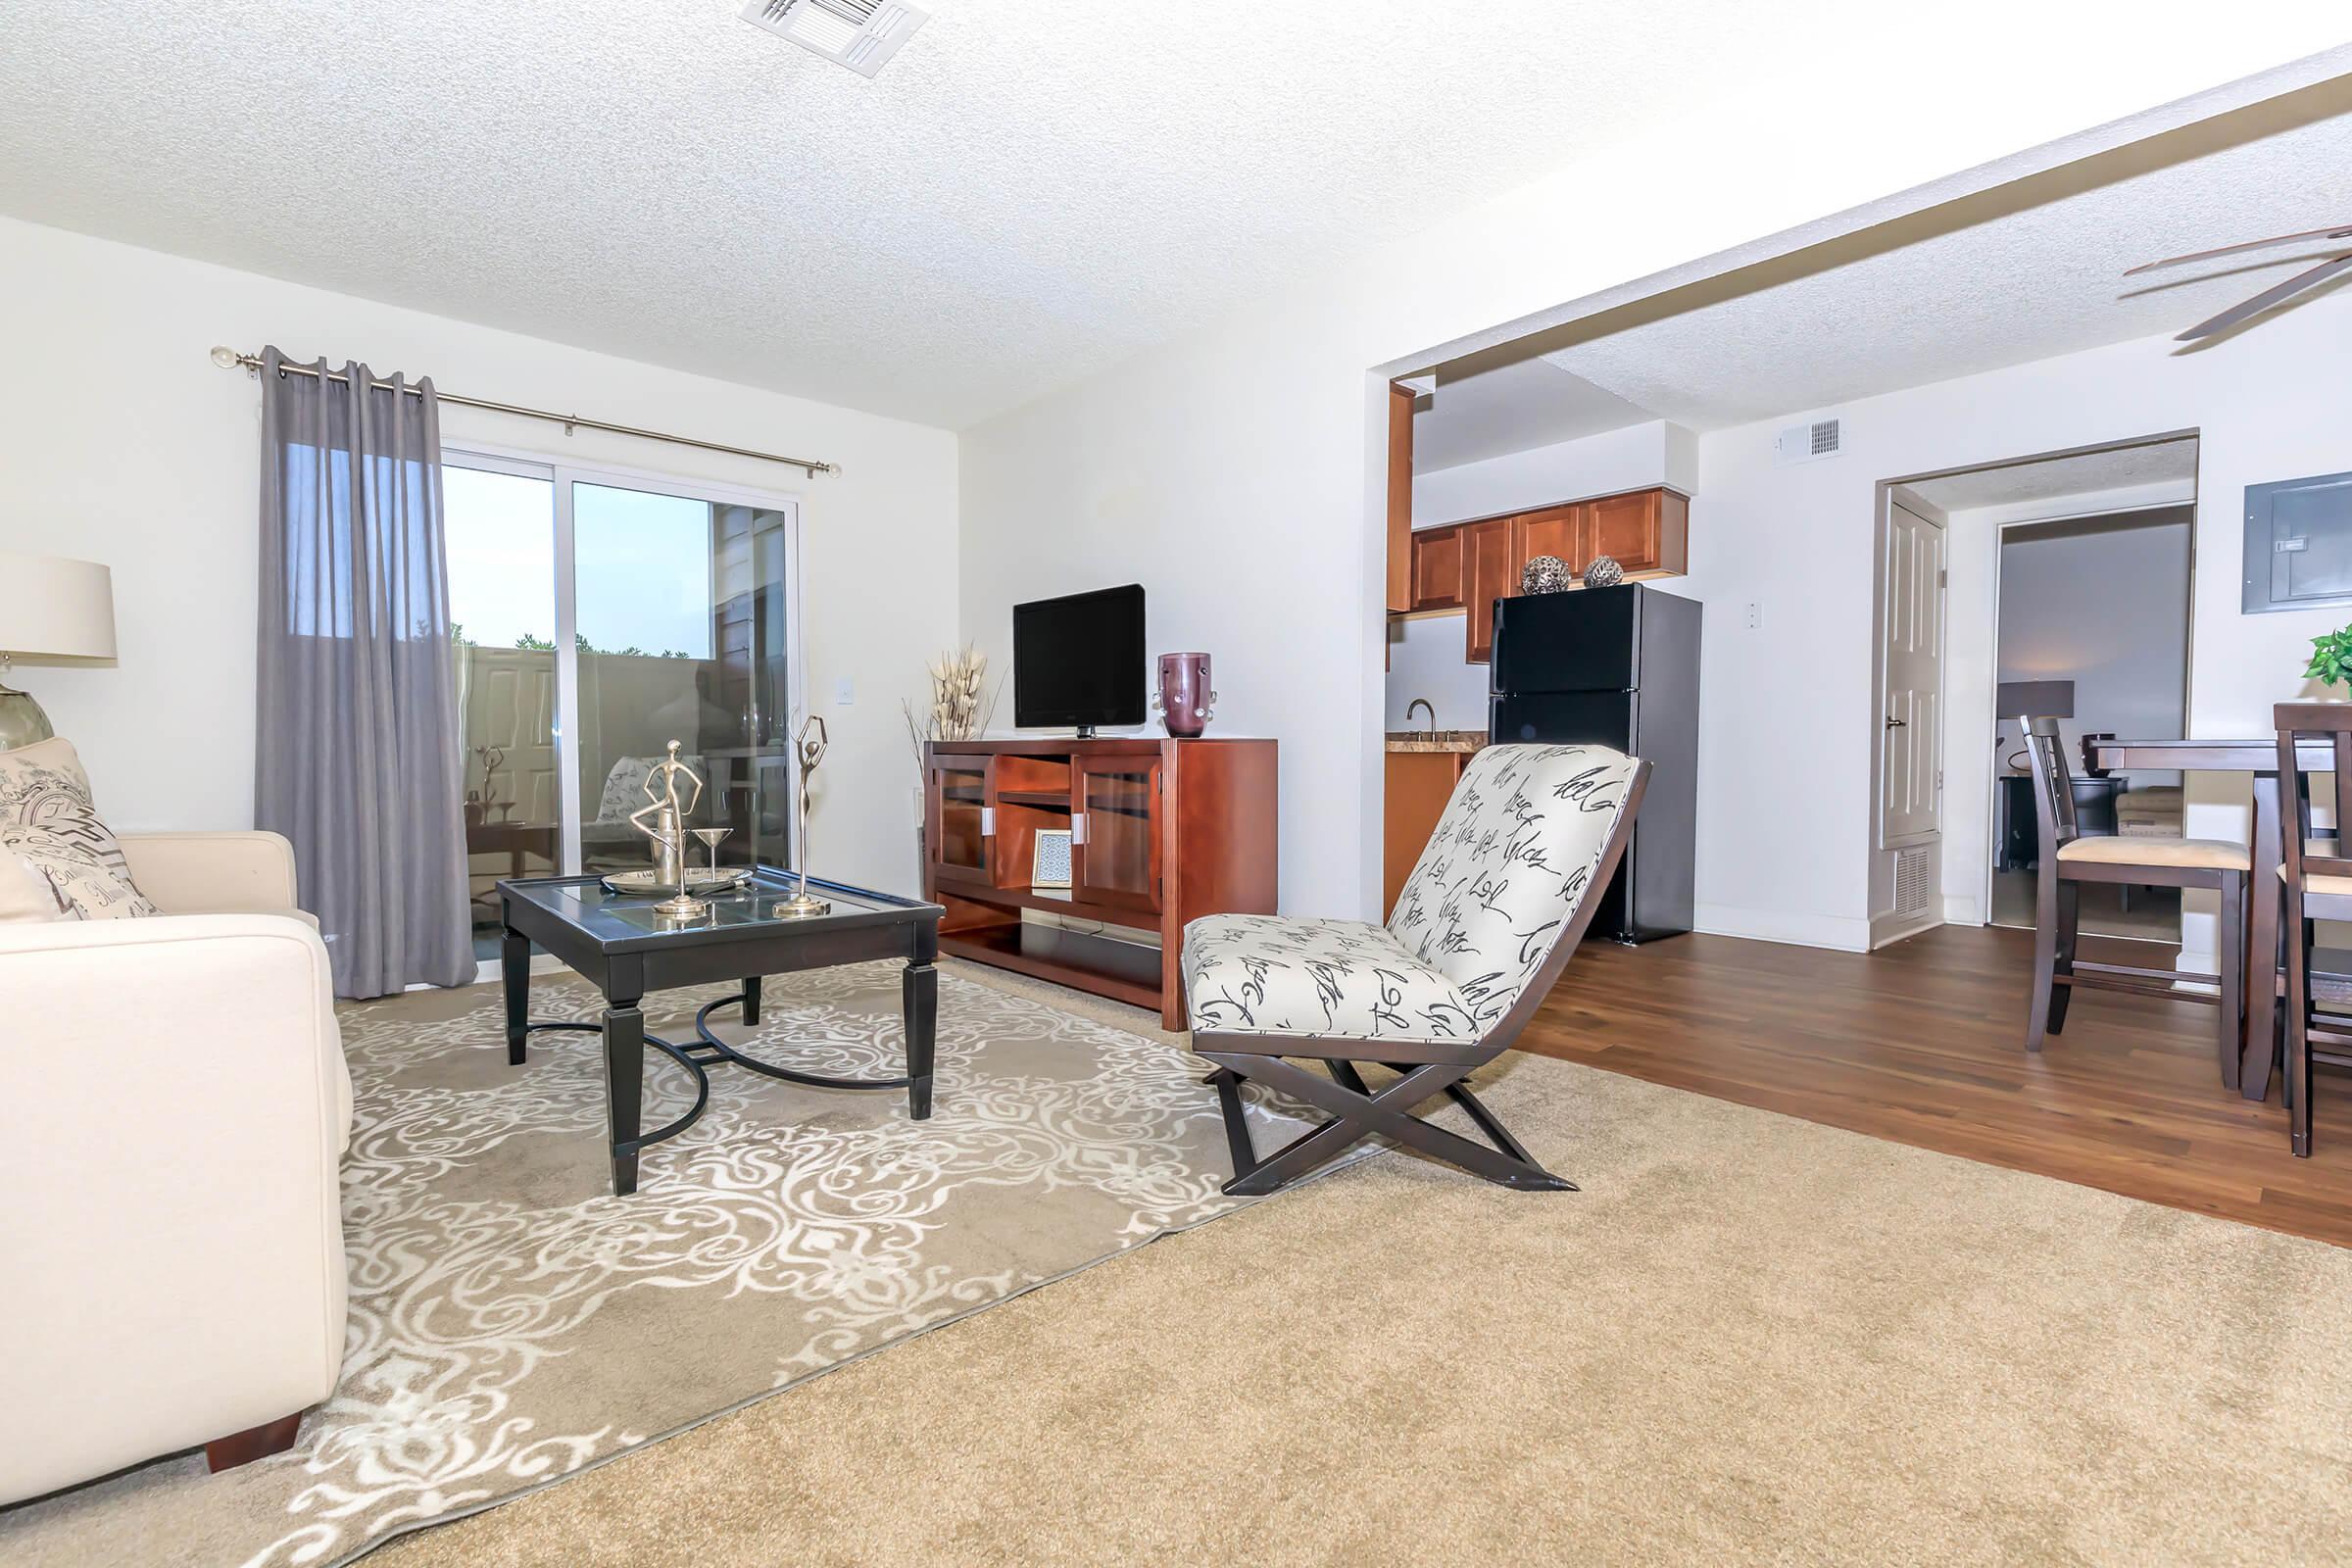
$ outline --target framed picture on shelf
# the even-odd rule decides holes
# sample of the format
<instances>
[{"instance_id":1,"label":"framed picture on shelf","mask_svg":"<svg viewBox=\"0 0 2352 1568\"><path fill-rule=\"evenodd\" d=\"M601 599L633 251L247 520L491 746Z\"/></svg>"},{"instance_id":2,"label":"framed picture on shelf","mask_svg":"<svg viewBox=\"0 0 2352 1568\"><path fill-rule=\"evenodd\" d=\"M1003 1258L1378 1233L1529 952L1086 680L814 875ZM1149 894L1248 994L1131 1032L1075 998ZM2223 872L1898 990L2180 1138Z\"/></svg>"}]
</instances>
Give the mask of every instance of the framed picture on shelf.
<instances>
[{"instance_id":1,"label":"framed picture on shelf","mask_svg":"<svg viewBox=\"0 0 2352 1568\"><path fill-rule=\"evenodd\" d=\"M1066 829L1040 829L1035 834L1032 887L1039 888L1065 889L1071 887L1071 832Z\"/></svg>"}]
</instances>

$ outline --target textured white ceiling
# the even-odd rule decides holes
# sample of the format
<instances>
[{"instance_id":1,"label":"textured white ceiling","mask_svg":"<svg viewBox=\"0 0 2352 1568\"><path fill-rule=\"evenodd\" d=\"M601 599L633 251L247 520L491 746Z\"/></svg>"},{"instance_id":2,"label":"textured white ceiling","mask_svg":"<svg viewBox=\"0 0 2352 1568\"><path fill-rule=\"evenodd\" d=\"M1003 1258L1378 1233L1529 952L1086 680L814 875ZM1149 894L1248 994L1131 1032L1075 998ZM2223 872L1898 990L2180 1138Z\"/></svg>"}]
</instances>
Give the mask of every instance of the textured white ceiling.
<instances>
[{"instance_id":1,"label":"textured white ceiling","mask_svg":"<svg viewBox=\"0 0 2352 1568\"><path fill-rule=\"evenodd\" d=\"M1416 472L1433 471L1646 421L1654 416L1540 358L1461 376L1441 374L1426 407L1418 409L1414 417L1413 456Z\"/></svg>"},{"instance_id":2,"label":"textured white ceiling","mask_svg":"<svg viewBox=\"0 0 2352 1568\"><path fill-rule=\"evenodd\" d=\"M2191 437L1960 472L1909 484L1924 499L1947 512L2044 501L2163 483L2194 480L2197 470L2198 442Z\"/></svg>"},{"instance_id":3,"label":"textured white ceiling","mask_svg":"<svg viewBox=\"0 0 2352 1568\"><path fill-rule=\"evenodd\" d=\"M1855 399L2134 338L2176 332L2343 247L2288 247L2124 279L2130 266L2198 249L2352 220L2352 83L2338 81L2304 107L2305 122L1996 216L1950 215L1964 225L1746 293L1565 347L1537 343L1547 361L1663 417L1701 431L1782 415L1829 410ZM2257 320L2248 330L2279 330L2292 306ZM2131 171L2138 157L2107 159L2101 172Z\"/></svg>"},{"instance_id":4,"label":"textured white ceiling","mask_svg":"<svg viewBox=\"0 0 2352 1568\"><path fill-rule=\"evenodd\" d=\"M738 0L469 0L464 5L294 4L283 0L76 0L7 6L0 47L0 213L868 410L959 426L1105 367L1264 288L1294 279L1798 64L1825 34L1851 44L1889 24L1883 0L1485 1L1447 13L1424 0L949 0L873 81L737 21ZM362 352L364 345L306 344L298 352Z\"/></svg>"}]
</instances>

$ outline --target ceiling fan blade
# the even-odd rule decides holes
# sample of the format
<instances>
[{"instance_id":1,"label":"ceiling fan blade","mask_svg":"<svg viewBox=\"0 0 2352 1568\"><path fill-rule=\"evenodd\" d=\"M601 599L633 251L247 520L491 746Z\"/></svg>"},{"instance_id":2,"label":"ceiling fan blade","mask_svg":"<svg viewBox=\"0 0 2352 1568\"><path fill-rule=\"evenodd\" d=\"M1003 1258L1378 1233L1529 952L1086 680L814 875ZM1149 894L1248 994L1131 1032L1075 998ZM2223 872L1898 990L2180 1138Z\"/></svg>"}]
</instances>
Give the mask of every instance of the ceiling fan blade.
<instances>
[{"instance_id":1,"label":"ceiling fan blade","mask_svg":"<svg viewBox=\"0 0 2352 1568\"><path fill-rule=\"evenodd\" d=\"M2144 264L2130 269L2122 275L2129 276L2179 264L2238 253L2306 239L2352 237L2352 225L2338 225L2331 227L2299 232L2193 252Z\"/></svg>"},{"instance_id":2,"label":"ceiling fan blade","mask_svg":"<svg viewBox=\"0 0 2352 1568\"><path fill-rule=\"evenodd\" d=\"M2352 252L2328 260L2248 299L2180 334L2176 341L2194 341L2229 329L2337 273L2352 268Z\"/></svg>"}]
</instances>

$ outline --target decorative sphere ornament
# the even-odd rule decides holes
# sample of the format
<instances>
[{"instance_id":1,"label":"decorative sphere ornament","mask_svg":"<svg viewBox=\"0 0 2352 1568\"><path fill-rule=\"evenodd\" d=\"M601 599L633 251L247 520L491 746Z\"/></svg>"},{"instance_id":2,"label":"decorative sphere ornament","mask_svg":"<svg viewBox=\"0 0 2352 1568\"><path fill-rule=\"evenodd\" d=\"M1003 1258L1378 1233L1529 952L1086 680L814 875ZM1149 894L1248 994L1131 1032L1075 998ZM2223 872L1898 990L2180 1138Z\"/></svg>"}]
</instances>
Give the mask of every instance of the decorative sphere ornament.
<instances>
[{"instance_id":1,"label":"decorative sphere ornament","mask_svg":"<svg viewBox=\"0 0 2352 1568\"><path fill-rule=\"evenodd\" d=\"M1521 577L1521 593L1528 595L1549 594L1566 591L1572 586L1572 577L1566 563L1557 557L1545 555L1533 558L1524 564Z\"/></svg>"},{"instance_id":2,"label":"decorative sphere ornament","mask_svg":"<svg viewBox=\"0 0 2352 1568\"><path fill-rule=\"evenodd\" d=\"M1624 581L1624 571L1622 565L1614 558L1604 555L1594 559L1588 566L1583 577L1584 585L1589 588L1600 588L1618 585Z\"/></svg>"}]
</instances>

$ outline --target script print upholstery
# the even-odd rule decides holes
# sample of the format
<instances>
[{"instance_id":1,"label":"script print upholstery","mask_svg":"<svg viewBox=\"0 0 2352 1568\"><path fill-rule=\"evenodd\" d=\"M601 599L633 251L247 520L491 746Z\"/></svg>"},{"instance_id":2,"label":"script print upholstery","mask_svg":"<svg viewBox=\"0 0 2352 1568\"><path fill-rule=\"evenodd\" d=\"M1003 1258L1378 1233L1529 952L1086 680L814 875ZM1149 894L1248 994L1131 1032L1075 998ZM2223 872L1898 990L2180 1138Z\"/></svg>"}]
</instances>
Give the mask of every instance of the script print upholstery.
<instances>
[{"instance_id":1,"label":"script print upholstery","mask_svg":"<svg viewBox=\"0 0 2352 1568\"><path fill-rule=\"evenodd\" d=\"M1476 1039L1507 1012L1588 896L1623 807L1637 763L1620 752L1597 746L1510 745L1489 747L1474 756L1386 925L1256 915L1214 915L1188 924L1183 959L1194 1028L1223 1032L1400 1039Z\"/></svg>"}]
</instances>

